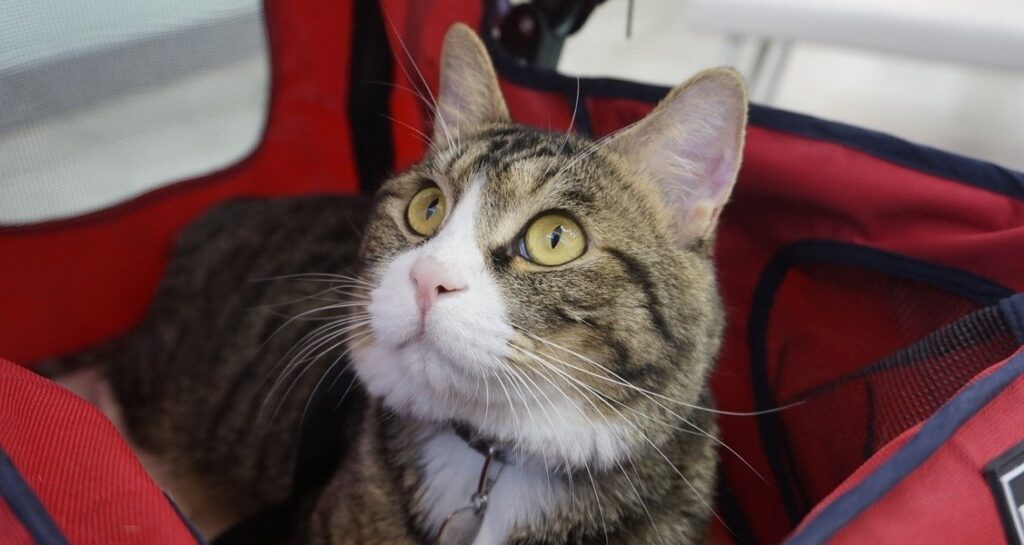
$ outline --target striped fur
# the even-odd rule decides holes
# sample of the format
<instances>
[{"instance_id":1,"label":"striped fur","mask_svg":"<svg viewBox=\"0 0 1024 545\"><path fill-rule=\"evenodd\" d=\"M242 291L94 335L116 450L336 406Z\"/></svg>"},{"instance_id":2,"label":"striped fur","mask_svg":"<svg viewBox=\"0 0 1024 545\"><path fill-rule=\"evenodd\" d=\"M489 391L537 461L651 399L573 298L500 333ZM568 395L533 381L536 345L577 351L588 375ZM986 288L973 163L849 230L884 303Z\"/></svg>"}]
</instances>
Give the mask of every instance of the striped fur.
<instances>
[{"instance_id":1,"label":"striped fur","mask_svg":"<svg viewBox=\"0 0 1024 545\"><path fill-rule=\"evenodd\" d=\"M344 400L338 468L325 486L300 499L300 522L280 542L342 545L427 543L447 513L470 495L483 457L452 432L454 422L504 450L503 465L480 531L464 544L698 544L708 521L716 476L716 431L706 379L719 347L723 321L710 252L715 223L735 179L742 147L746 103L742 83L730 70L708 70L673 92L648 119L598 144L572 134L539 131L511 123L483 46L467 28L457 25L446 38L434 141L422 162L385 183L371 206L347 198L319 197L240 202L221 207L185 231L146 322L107 350L109 377L125 415L126 432L149 466L209 536L286 499L294 484L297 443L307 401L331 365L350 365L359 381ZM576 260L552 268L532 263L521 254L519 240L532 219L553 209L574 218L587 234L587 250ZM417 318L410 276L416 260L428 255L464 278L468 286ZM404 219L409 201L427 184L437 184L447 200L447 216L433 237L418 236ZM323 276L282 277L309 271Z\"/></svg>"}]
</instances>

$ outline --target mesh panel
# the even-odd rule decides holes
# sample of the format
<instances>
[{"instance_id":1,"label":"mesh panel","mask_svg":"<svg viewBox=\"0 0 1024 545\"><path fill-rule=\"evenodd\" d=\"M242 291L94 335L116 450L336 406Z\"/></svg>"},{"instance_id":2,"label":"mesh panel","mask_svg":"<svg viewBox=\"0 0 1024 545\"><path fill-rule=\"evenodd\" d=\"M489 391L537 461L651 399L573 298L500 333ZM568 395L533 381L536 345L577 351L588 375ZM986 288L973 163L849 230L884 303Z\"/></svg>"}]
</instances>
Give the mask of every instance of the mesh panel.
<instances>
[{"instance_id":1,"label":"mesh panel","mask_svg":"<svg viewBox=\"0 0 1024 545\"><path fill-rule=\"evenodd\" d=\"M963 296L929 284L845 265L816 263L792 268L778 291L767 328L768 363L772 394L780 406L798 401L805 402L766 419L774 444L766 445L780 461L791 499L805 513L888 441L929 416L977 373L1010 355L1019 345L998 307L984 307Z\"/></svg>"},{"instance_id":2,"label":"mesh panel","mask_svg":"<svg viewBox=\"0 0 1024 545\"><path fill-rule=\"evenodd\" d=\"M21 224L76 215L105 207L166 184L221 169L238 161L258 143L264 125L269 91L269 61L260 0L108 0L100 3L77 0L6 0L0 3L0 200L0 224Z\"/></svg>"}]
</instances>

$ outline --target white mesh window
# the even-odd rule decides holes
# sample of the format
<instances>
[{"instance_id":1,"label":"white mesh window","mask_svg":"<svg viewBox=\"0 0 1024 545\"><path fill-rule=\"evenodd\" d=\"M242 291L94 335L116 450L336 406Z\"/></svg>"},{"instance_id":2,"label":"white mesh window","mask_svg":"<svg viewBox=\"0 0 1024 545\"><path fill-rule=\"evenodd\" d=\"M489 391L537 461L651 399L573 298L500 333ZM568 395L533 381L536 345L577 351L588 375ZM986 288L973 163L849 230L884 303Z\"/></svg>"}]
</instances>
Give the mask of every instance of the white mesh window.
<instances>
[{"instance_id":1,"label":"white mesh window","mask_svg":"<svg viewBox=\"0 0 1024 545\"><path fill-rule=\"evenodd\" d=\"M170 183L225 168L245 157L259 143L265 122L269 92L269 61L261 0L1 0L0 5L0 224L23 224L73 216L101 209Z\"/></svg>"}]
</instances>

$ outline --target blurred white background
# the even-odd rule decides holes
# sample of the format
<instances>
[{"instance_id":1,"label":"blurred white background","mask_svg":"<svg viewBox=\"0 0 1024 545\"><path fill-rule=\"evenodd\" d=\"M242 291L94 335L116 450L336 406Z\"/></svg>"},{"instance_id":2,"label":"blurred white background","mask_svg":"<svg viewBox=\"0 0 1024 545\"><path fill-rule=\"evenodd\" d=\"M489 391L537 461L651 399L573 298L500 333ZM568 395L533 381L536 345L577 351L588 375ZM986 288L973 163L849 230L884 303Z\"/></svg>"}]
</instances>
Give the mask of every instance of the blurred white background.
<instances>
[{"instance_id":1,"label":"blurred white background","mask_svg":"<svg viewBox=\"0 0 1024 545\"><path fill-rule=\"evenodd\" d=\"M878 130L921 143L1024 171L1024 72L830 44L796 41L782 73L773 106ZM567 41L558 70L571 75L612 76L674 86L698 70L724 62L727 37L725 33L696 29L689 22L691 0L635 0L632 39L625 39L627 0L609 0L597 8L582 30ZM951 6L1005 17L1004 22L1024 31L1024 0L895 0L886 3L894 10L917 11L926 19ZM741 58L748 61L753 53L748 46ZM1017 52L1024 66L1024 49ZM837 0L818 0L824 6ZM860 4L880 3L872 0Z\"/></svg>"},{"instance_id":2,"label":"blurred white background","mask_svg":"<svg viewBox=\"0 0 1024 545\"><path fill-rule=\"evenodd\" d=\"M269 98L269 64L261 0L0 0L0 224L20 224L78 215L106 207L167 184L225 168L245 157L260 141Z\"/></svg>"}]
</instances>

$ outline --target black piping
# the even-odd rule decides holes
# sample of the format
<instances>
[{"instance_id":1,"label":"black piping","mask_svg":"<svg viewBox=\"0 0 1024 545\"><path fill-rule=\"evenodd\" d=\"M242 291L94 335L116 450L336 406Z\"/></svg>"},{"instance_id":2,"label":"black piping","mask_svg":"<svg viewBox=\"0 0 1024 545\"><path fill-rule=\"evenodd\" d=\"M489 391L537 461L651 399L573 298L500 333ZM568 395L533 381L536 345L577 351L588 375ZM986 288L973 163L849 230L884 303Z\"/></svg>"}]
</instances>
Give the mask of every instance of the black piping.
<instances>
[{"instance_id":1,"label":"black piping","mask_svg":"<svg viewBox=\"0 0 1024 545\"><path fill-rule=\"evenodd\" d=\"M350 133L359 180L364 194L372 194L392 171L394 163L392 124L389 118L394 62L380 6L376 0L356 0L354 4L353 32L351 41L349 81L350 85L347 109Z\"/></svg>"}]
</instances>

